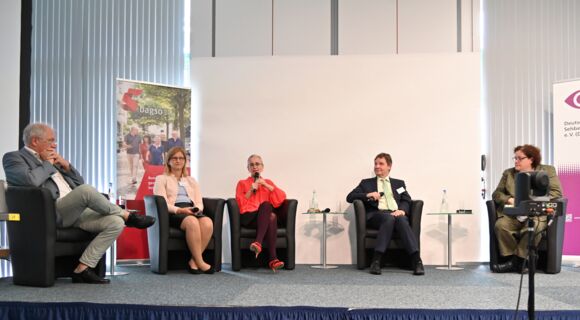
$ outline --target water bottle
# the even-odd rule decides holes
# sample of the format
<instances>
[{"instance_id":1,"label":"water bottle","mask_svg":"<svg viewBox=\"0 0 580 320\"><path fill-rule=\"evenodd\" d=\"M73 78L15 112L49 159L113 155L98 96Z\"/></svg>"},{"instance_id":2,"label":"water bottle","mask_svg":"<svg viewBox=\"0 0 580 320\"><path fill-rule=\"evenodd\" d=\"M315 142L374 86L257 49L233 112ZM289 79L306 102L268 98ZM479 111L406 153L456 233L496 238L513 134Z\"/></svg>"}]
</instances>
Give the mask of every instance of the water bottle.
<instances>
[{"instance_id":1,"label":"water bottle","mask_svg":"<svg viewBox=\"0 0 580 320\"><path fill-rule=\"evenodd\" d=\"M109 200L111 203L115 203L116 199L115 195L113 191L113 186L112 182L109 182L108 193Z\"/></svg>"},{"instance_id":2,"label":"water bottle","mask_svg":"<svg viewBox=\"0 0 580 320\"><path fill-rule=\"evenodd\" d=\"M310 203L310 207L309 211L313 212L317 212L318 210L318 204L316 196L316 192L314 189L312 199Z\"/></svg>"},{"instance_id":3,"label":"water bottle","mask_svg":"<svg viewBox=\"0 0 580 320\"><path fill-rule=\"evenodd\" d=\"M442 200L441 199L440 209L440 213L448 213L449 211L449 209L447 199L446 189L443 189Z\"/></svg>"}]
</instances>

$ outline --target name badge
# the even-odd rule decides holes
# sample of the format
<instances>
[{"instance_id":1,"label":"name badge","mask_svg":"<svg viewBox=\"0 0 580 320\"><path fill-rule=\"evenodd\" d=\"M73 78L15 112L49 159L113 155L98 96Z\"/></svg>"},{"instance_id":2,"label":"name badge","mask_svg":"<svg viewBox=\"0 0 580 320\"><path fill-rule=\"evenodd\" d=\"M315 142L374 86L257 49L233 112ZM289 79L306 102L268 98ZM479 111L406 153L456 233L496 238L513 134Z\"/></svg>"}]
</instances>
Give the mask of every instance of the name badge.
<instances>
[{"instance_id":1,"label":"name badge","mask_svg":"<svg viewBox=\"0 0 580 320\"><path fill-rule=\"evenodd\" d=\"M396 189L397 193L400 194L404 193L406 191L404 187L399 187L401 188Z\"/></svg>"}]
</instances>

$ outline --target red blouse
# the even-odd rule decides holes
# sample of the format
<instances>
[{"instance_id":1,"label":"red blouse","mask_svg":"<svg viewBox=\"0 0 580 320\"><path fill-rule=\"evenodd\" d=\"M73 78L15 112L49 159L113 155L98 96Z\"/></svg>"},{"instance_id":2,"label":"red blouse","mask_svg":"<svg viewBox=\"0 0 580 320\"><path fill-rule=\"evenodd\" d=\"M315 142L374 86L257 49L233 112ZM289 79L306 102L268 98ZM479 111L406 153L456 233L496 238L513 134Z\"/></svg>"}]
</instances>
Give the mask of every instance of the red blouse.
<instances>
[{"instance_id":1,"label":"red blouse","mask_svg":"<svg viewBox=\"0 0 580 320\"><path fill-rule=\"evenodd\" d=\"M286 198L285 192L277 187L270 179L264 179L266 183L274 187L274 191L270 191L265 187L260 185L255 194L254 192L247 200L245 194L251 189L254 178L250 176L247 179L239 181L236 188L236 198L241 214L257 211L261 203L268 201L276 208L282 204Z\"/></svg>"}]
</instances>

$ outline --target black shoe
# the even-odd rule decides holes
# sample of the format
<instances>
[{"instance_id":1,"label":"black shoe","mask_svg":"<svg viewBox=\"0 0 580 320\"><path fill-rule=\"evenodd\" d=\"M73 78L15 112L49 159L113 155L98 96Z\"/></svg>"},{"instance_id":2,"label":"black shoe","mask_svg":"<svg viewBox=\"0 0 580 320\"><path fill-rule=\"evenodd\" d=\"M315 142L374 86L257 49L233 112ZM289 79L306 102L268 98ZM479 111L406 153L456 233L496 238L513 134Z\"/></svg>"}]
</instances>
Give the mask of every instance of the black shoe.
<instances>
[{"instance_id":1,"label":"black shoe","mask_svg":"<svg viewBox=\"0 0 580 320\"><path fill-rule=\"evenodd\" d=\"M194 269L188 266L188 272L191 274L201 274L204 272L198 269Z\"/></svg>"},{"instance_id":2,"label":"black shoe","mask_svg":"<svg viewBox=\"0 0 580 320\"><path fill-rule=\"evenodd\" d=\"M413 275L424 275L425 273L423 264L421 259L419 259L415 264L415 266L413 271Z\"/></svg>"},{"instance_id":3,"label":"black shoe","mask_svg":"<svg viewBox=\"0 0 580 320\"><path fill-rule=\"evenodd\" d=\"M376 260L372 262L370 266L370 273L376 275L381 275L382 272L381 271L380 261L378 260Z\"/></svg>"},{"instance_id":4,"label":"black shoe","mask_svg":"<svg viewBox=\"0 0 580 320\"><path fill-rule=\"evenodd\" d=\"M516 267L513 261L513 260L506 261L508 262L497 264L493 264L491 267L492 271L496 273L504 273L516 271Z\"/></svg>"},{"instance_id":5,"label":"black shoe","mask_svg":"<svg viewBox=\"0 0 580 320\"><path fill-rule=\"evenodd\" d=\"M140 229L145 229L151 226L155 223L156 219L153 217L148 216L144 215L139 215L134 213L130 213L125 223L126 227L132 227Z\"/></svg>"},{"instance_id":6,"label":"black shoe","mask_svg":"<svg viewBox=\"0 0 580 320\"><path fill-rule=\"evenodd\" d=\"M75 283L79 283L100 284L106 284L111 283L109 279L99 277L91 268L88 268L83 271L79 273L75 273L73 272L72 278L72 282Z\"/></svg>"},{"instance_id":7,"label":"black shoe","mask_svg":"<svg viewBox=\"0 0 580 320\"><path fill-rule=\"evenodd\" d=\"M202 272L200 273L207 274L213 274L215 273L215 269L212 267L210 267L210 268L204 271L199 270Z\"/></svg>"}]
</instances>

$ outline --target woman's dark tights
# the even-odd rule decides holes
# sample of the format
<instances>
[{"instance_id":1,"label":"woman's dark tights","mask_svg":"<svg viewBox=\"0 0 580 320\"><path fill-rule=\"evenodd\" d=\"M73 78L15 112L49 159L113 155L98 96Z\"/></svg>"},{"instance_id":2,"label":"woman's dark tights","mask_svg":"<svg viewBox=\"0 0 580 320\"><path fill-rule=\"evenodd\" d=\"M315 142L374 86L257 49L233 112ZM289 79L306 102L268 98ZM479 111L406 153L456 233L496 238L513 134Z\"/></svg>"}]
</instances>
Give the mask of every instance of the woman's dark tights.
<instances>
[{"instance_id":1,"label":"woman's dark tights","mask_svg":"<svg viewBox=\"0 0 580 320\"><path fill-rule=\"evenodd\" d=\"M277 226L277 217L274 212L274 208L270 202L264 202L259 206L256 222L256 241L262 244L265 238L268 248L270 260L277 259L276 250Z\"/></svg>"}]
</instances>

